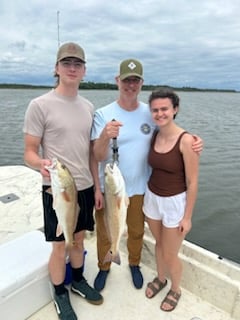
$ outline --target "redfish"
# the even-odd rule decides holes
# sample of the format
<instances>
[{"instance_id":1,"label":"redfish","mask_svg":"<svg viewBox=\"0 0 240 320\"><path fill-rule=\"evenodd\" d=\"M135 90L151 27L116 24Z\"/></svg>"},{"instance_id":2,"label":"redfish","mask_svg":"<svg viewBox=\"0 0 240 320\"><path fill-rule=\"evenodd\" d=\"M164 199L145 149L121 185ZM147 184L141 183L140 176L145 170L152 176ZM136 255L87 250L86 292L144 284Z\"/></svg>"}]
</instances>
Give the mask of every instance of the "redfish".
<instances>
[{"instance_id":1,"label":"redfish","mask_svg":"<svg viewBox=\"0 0 240 320\"><path fill-rule=\"evenodd\" d=\"M105 222L108 235L109 239L111 243L111 247L104 260L104 263L110 261L120 264L121 262L119 252L119 246L122 235L124 231L126 220L127 211L129 200L126 193L125 184L124 180L119 168L116 163L111 164L107 164L105 168L105 184L104 188L105 206Z\"/></svg>"},{"instance_id":2,"label":"redfish","mask_svg":"<svg viewBox=\"0 0 240 320\"><path fill-rule=\"evenodd\" d=\"M60 236L63 232L65 240L66 247L72 246L74 243L74 239L73 235L75 230L79 213L79 206L77 202L77 190L74 179L71 174L68 168L63 164L54 157L50 166L44 166L49 171L51 180L51 191L53 198L53 209L55 210L58 221L56 232L56 236Z\"/></svg>"}]
</instances>

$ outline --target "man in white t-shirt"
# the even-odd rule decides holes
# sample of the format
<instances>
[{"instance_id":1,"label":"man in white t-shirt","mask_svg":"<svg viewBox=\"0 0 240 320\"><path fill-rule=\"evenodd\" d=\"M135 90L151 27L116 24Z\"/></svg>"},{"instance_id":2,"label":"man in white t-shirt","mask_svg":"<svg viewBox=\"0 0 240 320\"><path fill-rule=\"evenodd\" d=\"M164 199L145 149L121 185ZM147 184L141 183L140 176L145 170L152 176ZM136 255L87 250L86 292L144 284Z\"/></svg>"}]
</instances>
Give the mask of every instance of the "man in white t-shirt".
<instances>
[{"instance_id":1,"label":"man in white t-shirt","mask_svg":"<svg viewBox=\"0 0 240 320\"><path fill-rule=\"evenodd\" d=\"M95 112L91 138L94 142L94 153L97 160L100 161L100 180L102 193L103 191L105 164L112 161L112 139L117 137L117 141L119 154L119 167L124 178L129 199L129 203L126 220L128 231L127 245L129 265L133 283L136 289L140 289L143 285L143 277L139 266L141 258L144 230L144 215L142 210L143 198L150 171L147 160L148 153L151 139L155 126L152 119L148 105L138 100L138 96L141 90L143 83L143 68L141 63L135 59L128 59L121 62L118 76L116 77L116 81L119 91L119 96L117 100L108 105L98 109ZM101 291L105 286L106 280L109 273L111 262L103 263L104 259L110 249L111 244L108 238L104 220L104 207L95 213L97 237L98 265L100 269L94 282L94 286L96 290ZM202 151L202 141L199 137L193 146L195 151Z\"/></svg>"}]
</instances>

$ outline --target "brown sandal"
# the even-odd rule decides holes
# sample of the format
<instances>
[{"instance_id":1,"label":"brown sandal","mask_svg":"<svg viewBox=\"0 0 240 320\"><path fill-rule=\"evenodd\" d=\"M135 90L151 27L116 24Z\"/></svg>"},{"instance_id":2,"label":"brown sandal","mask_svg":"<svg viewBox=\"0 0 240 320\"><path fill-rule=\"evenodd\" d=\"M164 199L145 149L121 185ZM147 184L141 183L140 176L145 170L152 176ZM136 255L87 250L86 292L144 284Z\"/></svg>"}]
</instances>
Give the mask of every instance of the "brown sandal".
<instances>
[{"instance_id":1,"label":"brown sandal","mask_svg":"<svg viewBox=\"0 0 240 320\"><path fill-rule=\"evenodd\" d=\"M164 283L159 280L158 277L155 277L151 283L150 281L147 285L147 289L148 288L152 291L152 295L151 296L147 296L146 291L145 293L146 297L150 299L151 298L152 298L164 288L167 284L167 278Z\"/></svg>"},{"instance_id":2,"label":"brown sandal","mask_svg":"<svg viewBox=\"0 0 240 320\"><path fill-rule=\"evenodd\" d=\"M173 290L169 290L169 291L162 302L160 308L162 311L169 312L175 309L175 307L176 307L181 296L181 293L174 292ZM164 309L163 306L164 303L166 303L172 307L171 309ZM170 297L174 298L172 299L168 298Z\"/></svg>"}]
</instances>

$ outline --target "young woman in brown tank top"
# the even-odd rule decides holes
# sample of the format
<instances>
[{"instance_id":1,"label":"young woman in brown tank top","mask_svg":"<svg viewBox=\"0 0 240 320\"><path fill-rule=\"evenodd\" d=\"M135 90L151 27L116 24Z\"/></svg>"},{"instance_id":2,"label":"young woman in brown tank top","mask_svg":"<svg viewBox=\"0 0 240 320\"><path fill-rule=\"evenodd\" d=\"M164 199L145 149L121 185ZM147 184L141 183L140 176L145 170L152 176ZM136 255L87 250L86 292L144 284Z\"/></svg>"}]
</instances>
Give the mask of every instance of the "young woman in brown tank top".
<instances>
[{"instance_id":1,"label":"young woman in brown tank top","mask_svg":"<svg viewBox=\"0 0 240 320\"><path fill-rule=\"evenodd\" d=\"M160 307L164 311L171 311L176 307L181 294L180 284L182 272L182 265L178 255L180 247L187 233L191 230L192 222L191 222L193 211L197 196L198 184L198 178L199 156L192 148L193 138L190 134L176 124L174 120L179 110L179 97L170 89L159 89L151 93L149 100L149 105L153 120L160 129L154 133L151 143L148 160L152 170L145 195L143 209L150 229L156 242L155 247L157 271L157 277L147 284L146 293L146 298L152 298L167 285L166 275L168 274L171 282L170 289L163 300Z\"/></svg>"}]
</instances>

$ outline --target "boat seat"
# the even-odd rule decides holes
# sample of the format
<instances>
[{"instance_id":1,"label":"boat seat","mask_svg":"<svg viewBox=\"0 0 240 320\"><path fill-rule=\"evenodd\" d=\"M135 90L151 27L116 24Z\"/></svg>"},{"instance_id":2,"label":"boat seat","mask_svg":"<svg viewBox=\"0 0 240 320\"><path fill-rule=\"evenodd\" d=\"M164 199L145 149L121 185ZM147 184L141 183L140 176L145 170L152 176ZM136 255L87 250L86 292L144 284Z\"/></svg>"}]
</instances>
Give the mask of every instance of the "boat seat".
<instances>
[{"instance_id":1,"label":"boat seat","mask_svg":"<svg viewBox=\"0 0 240 320\"><path fill-rule=\"evenodd\" d=\"M24 234L16 239L4 243L0 245L0 301L1 319L21 320L25 319L52 300L49 281L48 270L48 262L51 249L51 244L45 241L44 235L40 230L35 230Z\"/></svg>"}]
</instances>

